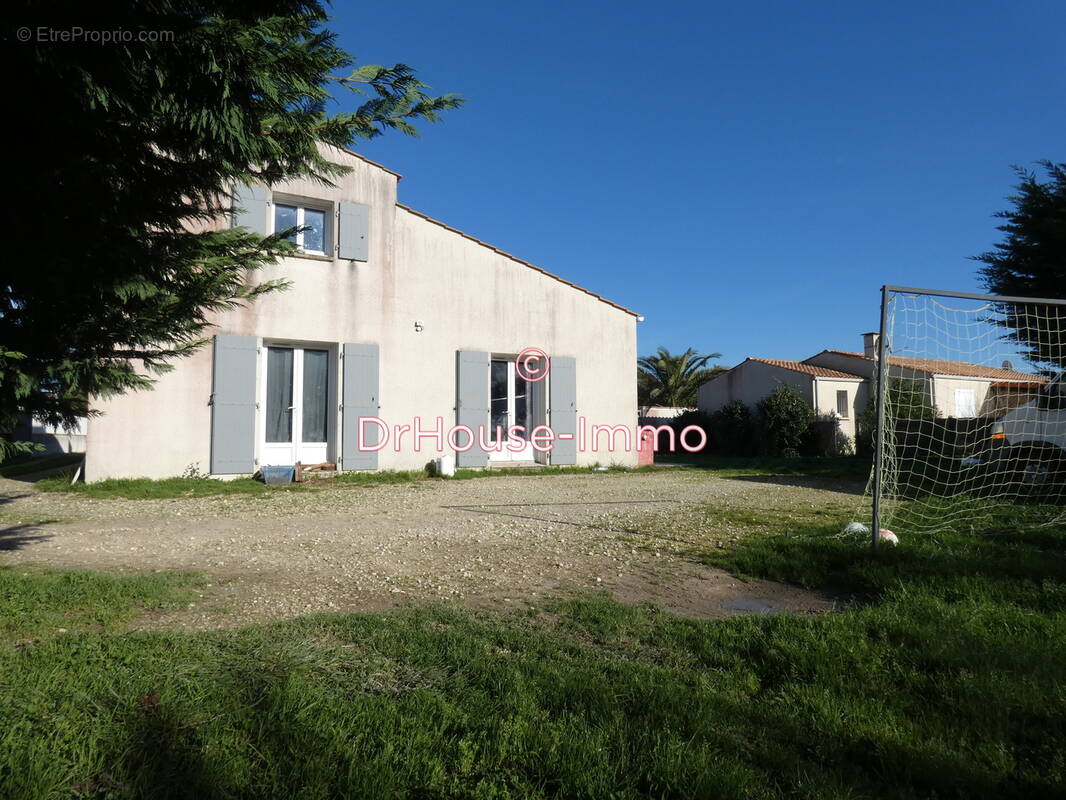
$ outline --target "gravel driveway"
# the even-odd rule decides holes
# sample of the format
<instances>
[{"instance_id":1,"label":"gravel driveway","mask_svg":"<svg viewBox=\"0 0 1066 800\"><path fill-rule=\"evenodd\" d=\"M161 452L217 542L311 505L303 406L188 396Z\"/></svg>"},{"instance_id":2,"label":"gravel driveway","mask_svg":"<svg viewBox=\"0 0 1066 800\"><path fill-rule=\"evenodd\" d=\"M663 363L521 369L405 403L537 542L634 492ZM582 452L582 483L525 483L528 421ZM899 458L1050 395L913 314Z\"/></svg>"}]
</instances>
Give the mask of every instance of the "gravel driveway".
<instances>
[{"instance_id":1,"label":"gravel driveway","mask_svg":"<svg viewBox=\"0 0 1066 800\"><path fill-rule=\"evenodd\" d=\"M216 627L318 611L384 609L412 600L451 599L472 606L536 605L546 596L574 589L605 589L624 602L656 601L683 614L704 617L776 611L814 613L832 608L832 599L796 588L765 582L742 582L723 572L696 565L684 554L734 532L700 529L698 508L710 504L741 508L791 508L799 504L846 504L848 495L780 483L721 479L696 471L666 470L657 472L524 476L324 489L320 491L155 500L108 500L36 492L29 484L0 480L0 563L27 563L117 571L186 570L204 574L212 584L190 608L154 621L165 626Z\"/></svg>"}]
</instances>

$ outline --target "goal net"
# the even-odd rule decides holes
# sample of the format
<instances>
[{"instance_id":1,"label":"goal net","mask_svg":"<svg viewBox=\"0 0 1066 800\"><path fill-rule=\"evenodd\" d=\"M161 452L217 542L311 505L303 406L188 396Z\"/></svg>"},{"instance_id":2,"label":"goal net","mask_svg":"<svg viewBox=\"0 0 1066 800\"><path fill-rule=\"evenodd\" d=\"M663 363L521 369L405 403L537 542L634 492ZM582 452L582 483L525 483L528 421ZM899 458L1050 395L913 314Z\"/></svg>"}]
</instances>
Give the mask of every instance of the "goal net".
<instances>
[{"instance_id":1,"label":"goal net","mask_svg":"<svg viewBox=\"0 0 1066 800\"><path fill-rule=\"evenodd\" d=\"M873 362L870 403L858 427L873 451L875 467L866 498L876 523L903 538L908 534L943 530L966 531L1009 520L1011 524L1044 524L1063 520L1066 509L1066 380L1061 373L1066 362L1066 301L956 294L886 287L882 330L865 355Z\"/></svg>"}]
</instances>

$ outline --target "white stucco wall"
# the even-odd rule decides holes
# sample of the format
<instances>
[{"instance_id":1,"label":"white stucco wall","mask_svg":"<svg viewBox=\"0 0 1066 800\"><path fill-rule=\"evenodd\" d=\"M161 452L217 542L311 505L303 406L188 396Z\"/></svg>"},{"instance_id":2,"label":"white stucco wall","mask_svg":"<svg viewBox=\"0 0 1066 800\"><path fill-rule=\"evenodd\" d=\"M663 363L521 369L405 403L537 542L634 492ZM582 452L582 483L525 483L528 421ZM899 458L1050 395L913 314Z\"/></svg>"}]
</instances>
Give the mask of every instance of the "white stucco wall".
<instances>
[{"instance_id":1,"label":"white stucco wall","mask_svg":"<svg viewBox=\"0 0 1066 800\"><path fill-rule=\"evenodd\" d=\"M815 411L821 414L837 412L837 391L846 391L848 395L848 416L839 420L840 431L854 440L855 434L855 424L858 416L865 408L868 396L867 383L861 379L848 379L819 377L815 379L816 397Z\"/></svg>"},{"instance_id":2,"label":"white stucco wall","mask_svg":"<svg viewBox=\"0 0 1066 800\"><path fill-rule=\"evenodd\" d=\"M290 289L261 297L254 305L219 314L213 332L255 335L261 340L330 346L336 368L336 345L347 342L376 343L380 346L380 414L389 424L410 424L417 414L429 426L440 415L448 427L455 423L456 350L474 349L512 356L529 346L577 359L577 410L591 424L635 426L637 414L634 366L636 359L636 322L633 314L396 205L396 176L353 155L330 150L330 157L353 168L332 190L311 181L294 181L275 187L275 191L310 199L355 201L370 206L369 259L365 262L295 256L261 272L257 280L284 278L292 282ZM209 471L212 355L210 345L159 378L154 390L92 401L101 414L88 422L86 479L135 476L162 477L180 474L188 467ZM399 454L390 446L379 453L381 469L420 469L436 452L415 453L409 442ZM602 449L578 453L578 463L636 464L636 453ZM422 332L415 331L415 320L423 323ZM339 426L339 410L332 428Z\"/></svg>"},{"instance_id":3,"label":"white stucco wall","mask_svg":"<svg viewBox=\"0 0 1066 800\"><path fill-rule=\"evenodd\" d=\"M980 415L988 394L991 380L982 378L974 378L934 375L931 380L932 386L932 399L940 415L948 417L971 416L963 413L963 409L958 408L956 404L957 399L956 390L972 391L974 394L976 415Z\"/></svg>"},{"instance_id":4,"label":"white stucco wall","mask_svg":"<svg viewBox=\"0 0 1066 800\"><path fill-rule=\"evenodd\" d=\"M796 390L805 401L814 407L813 377L761 362L748 360L700 387L698 395L699 410L705 414L710 414L731 402L738 401L752 408L779 385L784 384Z\"/></svg>"},{"instance_id":5,"label":"white stucco wall","mask_svg":"<svg viewBox=\"0 0 1066 800\"><path fill-rule=\"evenodd\" d=\"M731 402L739 401L752 408L779 385L784 384L796 390L816 412L824 414L837 411L836 392L840 390L849 392L849 417L840 420L840 430L853 439L855 434L855 420L864 409L868 399L868 384L858 377L854 379L815 377L750 359L702 386L699 391L699 410L705 414L710 414Z\"/></svg>"}]
</instances>

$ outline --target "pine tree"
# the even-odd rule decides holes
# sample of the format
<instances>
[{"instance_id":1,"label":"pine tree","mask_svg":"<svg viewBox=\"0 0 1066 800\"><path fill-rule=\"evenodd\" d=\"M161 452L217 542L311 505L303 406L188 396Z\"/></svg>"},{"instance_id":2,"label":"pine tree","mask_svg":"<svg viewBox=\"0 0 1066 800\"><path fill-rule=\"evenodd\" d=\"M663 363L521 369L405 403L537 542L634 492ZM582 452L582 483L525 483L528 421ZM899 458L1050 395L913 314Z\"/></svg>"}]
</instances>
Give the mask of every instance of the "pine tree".
<instances>
[{"instance_id":1,"label":"pine tree","mask_svg":"<svg viewBox=\"0 0 1066 800\"><path fill-rule=\"evenodd\" d=\"M430 96L409 65L352 67L352 58L335 44L322 3L284 0L254 3L169 0L127 0L109 4L111 22L93 22L97 29L130 31L130 41L57 40L52 32L87 26L82 3L16 3L8 18L31 23L29 41L9 41L4 48L10 118L7 169L10 231L0 293L0 431L9 428L17 415L29 413L59 425L87 413L87 399L150 387L154 377L202 345L209 315L283 286L256 282L249 275L289 251L289 242L211 224L229 209L229 188L236 183L267 183L305 176L328 185L346 170L321 156L319 142L344 148L392 129L414 135L416 121L431 122L463 101L454 95ZM349 91L357 93L354 110L328 112L330 104ZM0 458L13 447L0 443Z\"/></svg>"},{"instance_id":2,"label":"pine tree","mask_svg":"<svg viewBox=\"0 0 1066 800\"><path fill-rule=\"evenodd\" d=\"M1007 221L998 228L1006 234L1003 241L995 245L995 249L975 258L986 265L979 272L988 292L1003 295L1060 299L1066 297L1066 164L1041 161L1048 180L1040 182L1036 174L1016 167L1020 180L1016 195L1009 197L1014 207L995 215ZM1050 306L1042 308L1040 314L1026 313L1024 306L1004 304L1002 325L1008 329L1008 337L1022 346L1026 359L1047 371L1056 371L1066 365L1066 308Z\"/></svg>"}]
</instances>

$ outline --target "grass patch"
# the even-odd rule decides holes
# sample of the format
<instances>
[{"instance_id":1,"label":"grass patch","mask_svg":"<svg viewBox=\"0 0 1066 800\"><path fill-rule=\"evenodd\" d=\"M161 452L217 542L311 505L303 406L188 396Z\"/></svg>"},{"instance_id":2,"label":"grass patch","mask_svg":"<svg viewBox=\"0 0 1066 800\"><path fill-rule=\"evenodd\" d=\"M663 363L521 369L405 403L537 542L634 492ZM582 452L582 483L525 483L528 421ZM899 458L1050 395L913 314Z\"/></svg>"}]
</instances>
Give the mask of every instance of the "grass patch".
<instances>
[{"instance_id":1,"label":"grass patch","mask_svg":"<svg viewBox=\"0 0 1066 800\"><path fill-rule=\"evenodd\" d=\"M1006 619L1000 610L973 603L958 604L928 594L910 597L910 609L869 608L826 619L748 618L719 623L685 620L592 597L557 604L554 625L529 618L480 617L443 607L411 609L396 615L325 615L235 632L176 635L71 635L0 655L6 687L0 699L0 790L7 796L94 794L115 797L644 797L1050 797L1065 788L1057 734L1065 720L1059 691L1066 629L1061 619ZM1012 647L999 646L1006 623ZM918 644L935 635L935 650Z\"/></svg>"},{"instance_id":2,"label":"grass patch","mask_svg":"<svg viewBox=\"0 0 1066 800\"><path fill-rule=\"evenodd\" d=\"M366 487L378 485L416 483L431 479L422 471L343 472L329 478L320 479L309 476L309 482L284 486L269 486L252 478L225 480L180 477L161 479L112 479L90 483L71 483L71 473L38 480L35 485L40 491L73 493L96 499L167 499L237 494L260 495L280 491L314 491L332 486L343 487ZM854 458L806 458L784 459L762 458L729 458L698 456L692 467L653 466L633 468L611 465L599 470L588 466L495 469L459 469L448 480L465 480L520 476L544 476L578 474L608 474L686 469L705 471L712 477L791 476L824 479L864 479L868 464Z\"/></svg>"},{"instance_id":3,"label":"grass patch","mask_svg":"<svg viewBox=\"0 0 1066 800\"><path fill-rule=\"evenodd\" d=\"M843 457L736 457L678 452L656 454L656 461L663 464L677 463L708 471L719 477L772 476L785 476L864 481L869 475L871 467L869 459L851 456Z\"/></svg>"},{"instance_id":4,"label":"grass patch","mask_svg":"<svg viewBox=\"0 0 1066 800\"><path fill-rule=\"evenodd\" d=\"M343 472L322 481L322 485L357 486L371 486L389 484L397 484L416 483L426 479L426 472L419 470L410 471L357 471Z\"/></svg>"},{"instance_id":5,"label":"grass patch","mask_svg":"<svg viewBox=\"0 0 1066 800\"><path fill-rule=\"evenodd\" d=\"M730 550L717 549L699 554L699 561L743 575L773 579L811 587L828 587L874 600L900 588L931 590L955 597L973 591L975 579L985 591L1012 586L1025 593L1043 580L1066 583L1066 528L1031 524L1048 518L1048 507L985 502L982 527L911 533L906 522L911 508L901 503L894 525L902 543L898 548L884 546L875 555L866 545L866 538L841 536L842 527L852 518L849 511L836 506L774 510L705 508L702 512L708 526L730 523L747 532ZM936 503L943 504L945 514L954 507L954 501L934 498L921 502L920 515L936 514Z\"/></svg>"},{"instance_id":6,"label":"grass patch","mask_svg":"<svg viewBox=\"0 0 1066 800\"><path fill-rule=\"evenodd\" d=\"M454 476L449 480L468 480L472 479L517 476L526 476L530 477L560 475L597 475L601 474L632 473L655 471L655 467L643 467L633 468L616 465L602 466L598 464L590 466L559 466L523 467L486 469L473 469L463 468L457 469Z\"/></svg>"},{"instance_id":7,"label":"grass patch","mask_svg":"<svg viewBox=\"0 0 1066 800\"><path fill-rule=\"evenodd\" d=\"M861 592L868 602L824 617L747 617L718 622L681 619L652 607L629 608L595 594L557 601L543 614L477 615L446 606L416 606L394 614L320 615L242 630L191 634L68 634L29 647L0 649L0 796L213 797L509 797L942 798L1061 797L1066 790L1066 758L1060 745L1066 722L1066 533L1061 529L1022 530L1004 513L1001 524L978 533L905 538L900 548L872 556L858 543L826 535L840 528L817 509L796 509L786 526L780 513L733 509L710 523L744 527L751 535L706 560L745 573ZM18 588L33 598L6 615L31 615L55 593L50 585ZM62 606L76 615L81 604L65 600Z\"/></svg>"},{"instance_id":8,"label":"grass patch","mask_svg":"<svg viewBox=\"0 0 1066 800\"><path fill-rule=\"evenodd\" d=\"M72 493L96 499L167 499L237 494L264 495L272 492L301 491L316 491L333 486L340 487L366 487L380 485L417 483L431 479L422 471L353 471L340 473L328 478L315 478L309 474L307 482L280 486L270 486L250 477L227 480L179 477L162 479L137 478L133 479L111 479L89 483L71 483L71 474L42 479L33 484L42 491ZM490 470L460 469L449 480L462 480L520 475L590 474L591 467L547 467L549 468ZM645 471L655 468L630 469L612 466L606 472L622 472Z\"/></svg>"},{"instance_id":9,"label":"grass patch","mask_svg":"<svg viewBox=\"0 0 1066 800\"><path fill-rule=\"evenodd\" d=\"M112 629L144 610L164 610L179 607L202 581L195 576L177 573L168 573L115 576L89 571L63 571L21 567L0 567L0 642L7 643L31 637L48 635L61 628L72 630L90 627Z\"/></svg>"},{"instance_id":10,"label":"grass patch","mask_svg":"<svg viewBox=\"0 0 1066 800\"><path fill-rule=\"evenodd\" d=\"M66 492L99 499L125 498L130 499L165 499L236 494L247 494L258 495L277 490L286 491L310 489L298 483L288 487L269 487L257 480L250 478L240 478L229 480L178 477L163 479L138 478L132 479L112 479L90 483L70 483L70 477L61 477L38 480L34 485L40 490L46 492Z\"/></svg>"},{"instance_id":11,"label":"grass patch","mask_svg":"<svg viewBox=\"0 0 1066 800\"><path fill-rule=\"evenodd\" d=\"M30 474L67 467L78 464L84 458L84 454L57 454L44 456L26 457L10 460L0 467L0 477L9 478L14 478Z\"/></svg>"}]
</instances>

